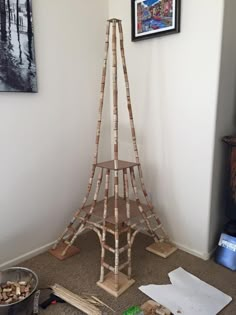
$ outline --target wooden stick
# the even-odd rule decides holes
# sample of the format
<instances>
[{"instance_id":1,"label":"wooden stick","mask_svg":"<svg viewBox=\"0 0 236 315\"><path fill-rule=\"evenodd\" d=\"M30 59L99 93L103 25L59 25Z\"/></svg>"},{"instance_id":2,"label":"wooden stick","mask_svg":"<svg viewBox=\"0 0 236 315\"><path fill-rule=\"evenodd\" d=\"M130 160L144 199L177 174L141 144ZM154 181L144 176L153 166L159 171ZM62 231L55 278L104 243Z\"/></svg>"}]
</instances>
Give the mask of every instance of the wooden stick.
<instances>
[{"instance_id":1,"label":"wooden stick","mask_svg":"<svg viewBox=\"0 0 236 315\"><path fill-rule=\"evenodd\" d=\"M80 310L89 315L101 315L102 313L98 308L81 297L76 294L75 294L61 286L57 284L56 284L51 287L53 291L54 294L66 302L70 304L76 308Z\"/></svg>"},{"instance_id":2,"label":"wooden stick","mask_svg":"<svg viewBox=\"0 0 236 315\"><path fill-rule=\"evenodd\" d=\"M115 288L118 292L119 288L119 223L118 225L119 219L118 199L119 193L119 187L118 176L118 172L116 169L114 172L115 175L114 180L114 188L115 200L114 209L115 227L115 234L114 232L115 238L115 273L114 271L115 277Z\"/></svg>"},{"instance_id":3,"label":"wooden stick","mask_svg":"<svg viewBox=\"0 0 236 315\"><path fill-rule=\"evenodd\" d=\"M115 202L114 206L115 228L115 265L114 269L115 283L115 290L119 291L119 241L118 218L118 196L119 192L118 179L118 169L117 171L118 165L118 98L117 75L117 48L116 29L116 25L117 21L113 19L112 22L112 57L113 55L112 62L112 66L113 72L112 70L113 77L112 75L113 89L113 118L114 126L113 124L114 142L114 169L115 167L114 176L114 188Z\"/></svg>"},{"instance_id":4,"label":"wooden stick","mask_svg":"<svg viewBox=\"0 0 236 315\"><path fill-rule=\"evenodd\" d=\"M92 296L93 299L102 305L106 307L112 311L114 313L115 313L114 309L113 309L98 298L96 296Z\"/></svg>"},{"instance_id":5,"label":"wooden stick","mask_svg":"<svg viewBox=\"0 0 236 315\"><path fill-rule=\"evenodd\" d=\"M114 123L113 127L114 139L114 166L116 170L118 167L118 94L117 73L117 49L116 28L116 21L112 19L112 31L113 29L112 36L112 57L113 55L112 62L112 69L113 69L112 73L113 91L113 119Z\"/></svg>"},{"instance_id":6,"label":"wooden stick","mask_svg":"<svg viewBox=\"0 0 236 315\"><path fill-rule=\"evenodd\" d=\"M129 82L127 69L126 62L124 46L123 34L122 23L121 21L118 21L118 25L120 37L120 46L121 56L123 68L124 75L126 88L127 105L129 114L130 123L132 138L135 155L135 159L137 164L141 163L139 161L139 156L137 144L136 140L136 136L134 123L132 109L130 91Z\"/></svg>"},{"instance_id":7,"label":"wooden stick","mask_svg":"<svg viewBox=\"0 0 236 315\"><path fill-rule=\"evenodd\" d=\"M126 200L126 194L125 181L125 176L124 169L122 173L123 173L123 192L124 196L123 194L124 200Z\"/></svg>"},{"instance_id":8,"label":"wooden stick","mask_svg":"<svg viewBox=\"0 0 236 315\"><path fill-rule=\"evenodd\" d=\"M148 197L147 191L145 185L143 176L142 171L141 165L138 165L138 169L139 175L142 191L147 203L149 209L152 210L153 210L153 204L152 206L151 202Z\"/></svg>"}]
</instances>

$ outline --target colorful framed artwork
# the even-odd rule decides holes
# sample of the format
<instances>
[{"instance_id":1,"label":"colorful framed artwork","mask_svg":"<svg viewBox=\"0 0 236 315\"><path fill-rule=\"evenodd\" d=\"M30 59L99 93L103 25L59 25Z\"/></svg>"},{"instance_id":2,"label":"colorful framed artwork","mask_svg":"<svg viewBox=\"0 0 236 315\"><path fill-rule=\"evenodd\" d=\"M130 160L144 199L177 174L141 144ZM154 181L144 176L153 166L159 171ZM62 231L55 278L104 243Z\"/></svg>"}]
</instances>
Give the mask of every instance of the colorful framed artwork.
<instances>
[{"instance_id":1,"label":"colorful framed artwork","mask_svg":"<svg viewBox=\"0 0 236 315\"><path fill-rule=\"evenodd\" d=\"M35 59L34 40L32 13L32 0L0 0L0 92L37 92L37 83Z\"/></svg>"},{"instance_id":2,"label":"colorful framed artwork","mask_svg":"<svg viewBox=\"0 0 236 315\"><path fill-rule=\"evenodd\" d=\"M146 39L154 37L177 33L180 32L180 10L181 0L131 0L132 27L132 40L135 41Z\"/></svg>"}]
</instances>

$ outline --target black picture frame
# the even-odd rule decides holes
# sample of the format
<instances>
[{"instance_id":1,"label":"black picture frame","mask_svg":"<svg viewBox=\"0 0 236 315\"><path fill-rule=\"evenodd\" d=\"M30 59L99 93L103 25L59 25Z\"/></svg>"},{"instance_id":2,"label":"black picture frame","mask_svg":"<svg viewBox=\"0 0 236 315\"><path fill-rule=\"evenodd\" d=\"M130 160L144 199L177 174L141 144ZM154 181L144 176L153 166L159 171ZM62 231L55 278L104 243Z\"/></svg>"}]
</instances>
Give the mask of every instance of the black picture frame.
<instances>
[{"instance_id":1,"label":"black picture frame","mask_svg":"<svg viewBox=\"0 0 236 315\"><path fill-rule=\"evenodd\" d=\"M0 59L0 92L26 92L35 93L38 91L37 84L37 76L35 54L33 19L32 0L0 0Z\"/></svg>"},{"instance_id":2,"label":"black picture frame","mask_svg":"<svg viewBox=\"0 0 236 315\"><path fill-rule=\"evenodd\" d=\"M136 41L173 34L180 33L180 24L181 0L131 0L131 27L132 41Z\"/></svg>"}]
</instances>

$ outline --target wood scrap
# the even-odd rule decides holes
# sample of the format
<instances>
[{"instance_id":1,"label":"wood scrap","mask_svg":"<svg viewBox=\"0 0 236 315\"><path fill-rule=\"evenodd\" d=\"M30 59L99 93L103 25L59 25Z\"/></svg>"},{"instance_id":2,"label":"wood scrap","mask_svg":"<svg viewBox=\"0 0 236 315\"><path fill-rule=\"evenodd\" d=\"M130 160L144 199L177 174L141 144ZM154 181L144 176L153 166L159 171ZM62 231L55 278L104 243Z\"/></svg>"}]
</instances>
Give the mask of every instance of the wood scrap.
<instances>
[{"instance_id":1,"label":"wood scrap","mask_svg":"<svg viewBox=\"0 0 236 315\"><path fill-rule=\"evenodd\" d=\"M96 295L92 294L84 293L82 297L84 298L91 303L99 306L104 306L110 310L114 313L115 313L115 310L114 310L109 306L99 299Z\"/></svg>"},{"instance_id":2,"label":"wood scrap","mask_svg":"<svg viewBox=\"0 0 236 315\"><path fill-rule=\"evenodd\" d=\"M104 306L109 309L114 313L116 312L109 306L99 299L97 297L93 296L92 295L92 299L96 301L101 305Z\"/></svg>"},{"instance_id":3,"label":"wood scrap","mask_svg":"<svg viewBox=\"0 0 236 315\"><path fill-rule=\"evenodd\" d=\"M145 302L141 307L144 313L144 315L172 315L171 311L166 308L160 304L152 300L148 300L150 301Z\"/></svg>"},{"instance_id":4,"label":"wood scrap","mask_svg":"<svg viewBox=\"0 0 236 315\"><path fill-rule=\"evenodd\" d=\"M54 285L50 287L52 288L54 294L65 301L66 302L78 309L89 315L102 315L102 314L101 310L94 305L87 301L83 298L76 294L75 294L61 286L57 284Z\"/></svg>"}]
</instances>

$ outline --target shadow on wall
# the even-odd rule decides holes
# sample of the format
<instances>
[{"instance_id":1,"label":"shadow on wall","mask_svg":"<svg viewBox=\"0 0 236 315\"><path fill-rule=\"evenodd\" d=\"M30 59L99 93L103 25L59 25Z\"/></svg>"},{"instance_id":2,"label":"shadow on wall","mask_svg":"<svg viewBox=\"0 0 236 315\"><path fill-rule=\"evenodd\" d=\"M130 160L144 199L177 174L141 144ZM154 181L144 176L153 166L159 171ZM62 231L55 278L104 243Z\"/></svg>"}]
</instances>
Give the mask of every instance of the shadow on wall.
<instances>
[{"instance_id":1,"label":"shadow on wall","mask_svg":"<svg viewBox=\"0 0 236 315\"><path fill-rule=\"evenodd\" d=\"M174 175L171 169L170 156L168 156L168 146L166 141L171 137L168 121L168 113L165 109L166 104L164 102L165 96L168 92L168 77L169 73L167 73L163 63L160 62L164 57L161 50L157 48L158 42L150 40L150 45L146 45L148 51L144 51L149 57L144 59L145 64L141 65L145 70L145 77L142 78L142 88L143 94L139 93L136 100L137 104L134 103L133 107L139 106L139 114L138 129L141 134L141 143L138 136L137 141L139 149L141 164L143 167L143 173L147 191L151 196L152 202L156 211L168 233L170 239L174 239L173 222L173 213L174 211L175 223L178 226L182 226L181 215L178 216L179 208L176 196L176 192L173 186L173 182ZM173 209L170 211L165 211L168 209ZM171 195L171 201L168 199ZM141 94L141 100L139 97Z\"/></svg>"},{"instance_id":2,"label":"shadow on wall","mask_svg":"<svg viewBox=\"0 0 236 315\"><path fill-rule=\"evenodd\" d=\"M235 26L234 13L236 9L236 2L233 0L225 1L225 7L223 29L222 51L218 99L215 139L214 154L212 185L212 190L211 205L209 242L208 247L210 252L214 249L217 243L224 224L227 220L225 215L228 183L228 176L227 172L228 168L228 160L229 158L227 145L222 142L222 137L229 135L235 135L236 129L236 110L235 106L236 102L236 41L234 33Z\"/></svg>"},{"instance_id":3,"label":"shadow on wall","mask_svg":"<svg viewBox=\"0 0 236 315\"><path fill-rule=\"evenodd\" d=\"M22 262L24 259L23 255L27 254L31 251L35 251L35 246L32 247L32 245L30 241L32 237L38 238L35 234L36 234L35 227L28 225L27 228L17 232L18 233L13 233L12 229L11 232L9 236L5 237L1 237L0 244L0 248L4 250L4 256L1 255L0 260L0 266L2 265L4 269L4 265L12 261L10 260L16 260L17 262L18 258L19 258L23 257ZM42 245L38 245L39 248ZM13 262L14 265L14 261Z\"/></svg>"}]
</instances>

